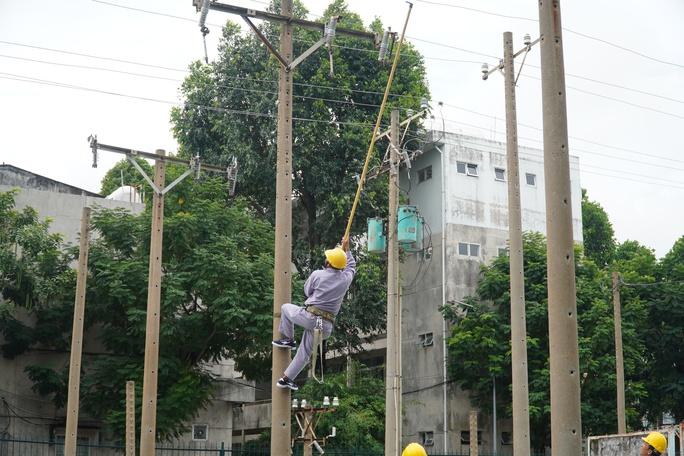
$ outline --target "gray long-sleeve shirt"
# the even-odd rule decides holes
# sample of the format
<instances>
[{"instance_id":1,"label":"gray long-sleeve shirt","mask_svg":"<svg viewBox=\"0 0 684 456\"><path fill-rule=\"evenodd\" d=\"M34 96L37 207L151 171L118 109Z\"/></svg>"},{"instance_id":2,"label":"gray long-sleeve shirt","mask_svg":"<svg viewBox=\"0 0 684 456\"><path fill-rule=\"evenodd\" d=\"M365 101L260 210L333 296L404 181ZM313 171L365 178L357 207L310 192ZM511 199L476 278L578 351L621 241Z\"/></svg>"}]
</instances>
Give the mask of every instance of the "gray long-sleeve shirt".
<instances>
[{"instance_id":1,"label":"gray long-sleeve shirt","mask_svg":"<svg viewBox=\"0 0 684 456\"><path fill-rule=\"evenodd\" d=\"M352 281L356 271L356 262L350 252L346 252L347 263L344 270L339 270L332 268L326 268L315 271L311 274L305 283L304 288L304 292L307 297L305 303L316 307L321 310L332 313L336 315L339 311L344 297Z\"/></svg>"}]
</instances>

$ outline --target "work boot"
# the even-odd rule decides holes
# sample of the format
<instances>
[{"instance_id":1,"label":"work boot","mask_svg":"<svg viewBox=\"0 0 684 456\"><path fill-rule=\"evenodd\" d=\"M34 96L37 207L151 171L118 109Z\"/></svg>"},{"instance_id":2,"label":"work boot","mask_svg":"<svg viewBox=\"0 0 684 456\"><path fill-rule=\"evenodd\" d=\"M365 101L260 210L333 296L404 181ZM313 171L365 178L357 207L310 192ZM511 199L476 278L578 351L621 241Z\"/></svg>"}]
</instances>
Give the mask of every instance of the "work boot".
<instances>
[{"instance_id":1,"label":"work boot","mask_svg":"<svg viewBox=\"0 0 684 456\"><path fill-rule=\"evenodd\" d=\"M276 386L283 389L288 388L293 391L297 391L299 389L295 382L290 379L286 377L282 377L277 381Z\"/></svg>"},{"instance_id":2,"label":"work boot","mask_svg":"<svg viewBox=\"0 0 684 456\"><path fill-rule=\"evenodd\" d=\"M283 338L283 339L276 340L272 341L272 345L283 348L288 348L292 350L295 350L297 346L295 341L292 339Z\"/></svg>"}]
</instances>

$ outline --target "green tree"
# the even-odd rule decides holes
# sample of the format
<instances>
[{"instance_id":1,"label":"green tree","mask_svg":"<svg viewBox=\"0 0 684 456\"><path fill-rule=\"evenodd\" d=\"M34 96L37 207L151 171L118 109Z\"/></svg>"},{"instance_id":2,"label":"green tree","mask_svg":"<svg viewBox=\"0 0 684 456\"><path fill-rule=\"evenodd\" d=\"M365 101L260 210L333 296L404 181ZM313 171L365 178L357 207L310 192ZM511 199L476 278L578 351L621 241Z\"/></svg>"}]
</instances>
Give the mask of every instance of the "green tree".
<instances>
[{"instance_id":1,"label":"green tree","mask_svg":"<svg viewBox=\"0 0 684 456\"><path fill-rule=\"evenodd\" d=\"M157 420L158 437L164 438L177 435L185 429L185 425L212 396L212 375L205 366L220 359L230 358L236 361L236 368L250 378L259 378L269 371L272 296L273 232L270 224L257 215L242 200L226 201L225 182L218 178L197 182L188 178L169 194L165 206ZM101 210L93 214L92 223L97 236L90 246L86 328L102 343L104 354L90 359L82 376L82 406L92 416L103 419L118 436L123 435L124 424L125 380L135 380L140 394L143 372L151 212L135 216L123 210ZM8 348L3 347L3 353L15 356L36 344L66 350L70 333L74 286L72 281L61 283L57 290L69 299L47 299L44 305L28 307L23 299L17 303L39 319L34 328L25 326L15 331ZM57 406L63 405L67 366L30 366L28 373L39 393L52 396ZM168 166L167 177L172 180L183 171L180 167ZM66 275L71 278L74 272L64 266ZM51 258L41 251L40 259Z\"/></svg>"},{"instance_id":2,"label":"green tree","mask_svg":"<svg viewBox=\"0 0 684 456\"><path fill-rule=\"evenodd\" d=\"M672 413L677 421L684 420L684 348L684 283L684 236L676 241L671 250L663 257L658 266L659 284L651 287L640 287L653 290L655 297L653 304L649 310L649 324L644 327L651 361L649 365L648 380L649 401L647 407L649 419L652 423L659 423L663 412Z\"/></svg>"},{"instance_id":3,"label":"green tree","mask_svg":"<svg viewBox=\"0 0 684 456\"><path fill-rule=\"evenodd\" d=\"M388 75L388 67L377 62L377 51L370 42L337 35L333 49L335 76L330 78L328 58L322 50L305 60L291 73L294 80L292 181L295 198L293 205L293 261L303 279L323 262L323 250L334 245L342 236L356 188L356 176L361 172L371 133ZM275 196L277 85L279 64L253 34L243 34L238 26L229 22L224 29L217 60L208 65L197 62L191 65L191 73L182 84L183 107L172 110L173 131L179 142L181 156L200 155L206 160L216 163L227 163L232 156L237 157L240 168L237 192L249 200L255 210L273 220ZM358 339L356 331L366 332L385 321L382 284L369 280L364 282L368 287L354 292L355 299L343 308L340 318L350 322L335 331L334 336L343 345ZM390 107L418 109L421 97L428 95L423 59L410 44L405 47L392 89ZM351 232L358 234L365 232L366 217L387 216L387 176L367 182ZM338 26L361 30L365 29L362 20L341 0L335 0L327 8L321 22L335 15L343 16ZM321 37L321 33L294 27L294 55L299 55ZM265 23L260 30L278 46L279 26ZM370 166L379 166L387 143L380 141ZM294 3L294 16L305 17L306 11L299 1ZM368 261L363 253L356 251L360 271ZM383 28L377 19L368 28L379 33ZM375 276L378 263L367 272ZM383 124L389 122L389 108Z\"/></svg>"},{"instance_id":4,"label":"green tree","mask_svg":"<svg viewBox=\"0 0 684 456\"><path fill-rule=\"evenodd\" d=\"M148 188L146 181L139 172L129 161L124 159L120 161L109 170L102 179L100 194L106 196L110 194L123 185L131 186L142 189ZM148 176L153 176L153 169L147 161L139 157L135 159Z\"/></svg>"},{"instance_id":5,"label":"green tree","mask_svg":"<svg viewBox=\"0 0 684 456\"><path fill-rule=\"evenodd\" d=\"M510 404L511 400L509 263L507 257L498 257L491 265L483 266L476 297L472 298L473 307L463 318L450 311L445 312L454 324L452 336L449 342L450 372L455 382L472 393L473 401L484 410L491 410L492 378L497 382L497 391L501 391L499 404ZM612 306L609 274L600 270L593 262L578 251L576 257L578 328L582 390L582 422L584 435L594 435L616 431L616 420L606 418L615 416L615 375ZM525 233L523 239L527 328L531 438L534 448L540 450L550 443L550 431L547 294L546 279L546 245L544 237L537 233ZM639 401L645 397L643 377L643 362L645 348L640 329L646 320L646 304L638 298L623 302L623 335L625 364L627 409L634 426L638 418ZM510 415L510 407L501 412Z\"/></svg>"},{"instance_id":6,"label":"green tree","mask_svg":"<svg viewBox=\"0 0 684 456\"><path fill-rule=\"evenodd\" d=\"M582 199L581 203L583 231L584 254L591 259L600 267L604 267L611 263L615 253L616 243L614 237L614 231L612 225L606 212L601 205L597 202L589 200L586 189L582 189Z\"/></svg>"},{"instance_id":7,"label":"green tree","mask_svg":"<svg viewBox=\"0 0 684 456\"><path fill-rule=\"evenodd\" d=\"M335 412L324 414L319 422L317 428L319 435L329 432L334 425L337 429L337 437L328 441L327 448L354 449L381 453L384 446L385 388L383 379L379 378L361 366L356 365L355 371L357 375L351 386L347 386L347 379L344 373L326 376L324 385L310 380L293 396L299 400L306 399L308 403L321 407L324 396L329 396L330 400L335 396L339 397L340 405ZM293 422L293 434L298 426Z\"/></svg>"},{"instance_id":8,"label":"green tree","mask_svg":"<svg viewBox=\"0 0 684 456\"><path fill-rule=\"evenodd\" d=\"M0 192L0 322L0 331L4 339L1 349L4 357L13 358L22 353L34 344L47 344L63 349L68 348L68 341L60 329L72 322L68 310L73 307L75 280L75 275L69 264L74 258L73 251L64 252L60 235L48 233L49 220L40 220L37 212L29 207L19 210L15 209L15 197L18 191ZM36 319L36 328L29 325L28 320L17 317L23 309ZM56 401L61 404L62 396Z\"/></svg>"}]
</instances>

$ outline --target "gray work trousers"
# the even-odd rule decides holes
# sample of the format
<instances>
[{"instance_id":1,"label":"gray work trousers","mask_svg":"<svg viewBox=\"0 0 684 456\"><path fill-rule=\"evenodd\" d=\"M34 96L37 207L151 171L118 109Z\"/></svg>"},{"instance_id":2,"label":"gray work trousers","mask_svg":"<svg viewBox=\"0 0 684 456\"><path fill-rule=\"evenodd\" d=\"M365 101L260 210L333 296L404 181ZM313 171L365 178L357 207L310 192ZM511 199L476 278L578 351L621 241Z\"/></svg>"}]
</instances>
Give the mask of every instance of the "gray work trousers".
<instances>
[{"instance_id":1,"label":"gray work trousers","mask_svg":"<svg viewBox=\"0 0 684 456\"><path fill-rule=\"evenodd\" d=\"M295 356L283 374L293 381L307 364L315 347L313 347L314 330L316 323L317 317L307 311L302 307L290 303L282 304L281 311L281 317L279 330L284 338L294 339L294 324L304 328L302 339L296 351ZM326 320L322 320L322 335L325 340L331 335L333 324Z\"/></svg>"}]
</instances>

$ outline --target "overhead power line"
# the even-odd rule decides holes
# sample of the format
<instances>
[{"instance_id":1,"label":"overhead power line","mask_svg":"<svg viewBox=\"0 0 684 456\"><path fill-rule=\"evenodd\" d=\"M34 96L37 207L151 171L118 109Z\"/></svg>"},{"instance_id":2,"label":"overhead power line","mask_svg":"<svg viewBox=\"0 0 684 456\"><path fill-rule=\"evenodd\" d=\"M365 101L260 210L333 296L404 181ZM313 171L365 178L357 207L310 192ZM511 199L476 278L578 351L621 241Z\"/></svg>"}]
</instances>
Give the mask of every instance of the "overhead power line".
<instances>
[{"instance_id":1,"label":"overhead power line","mask_svg":"<svg viewBox=\"0 0 684 456\"><path fill-rule=\"evenodd\" d=\"M29 77L21 75L0 72L0 79L4 79L71 89L98 93L127 98L176 106L181 106L178 102L134 95L127 94L111 91L98 89ZM259 117L275 118L275 114L264 113L242 110L236 110L220 107L209 106L189 103L182 104L187 107L194 107L222 113L240 115ZM585 170L581 171L591 174L594 174L617 179L631 181L653 185L657 185L680 189L684 189L684 187L660 183L664 180L648 176L643 176L657 182L646 182L642 180L632 179L622 176L617 176ZM309 122L332 124L368 128L372 128L371 124L356 122L334 121L306 118L299 118L295 117L294 120ZM457 123L489 131L488 128L451 120L445 120L450 122ZM615 172L615 169L609 169L596 167L594 168L604 169ZM520 139L525 139L536 141L536 139L520 137ZM591 154L599 154L596 152L584 151ZM582 151L583 150L575 148L573 149Z\"/></svg>"},{"instance_id":2,"label":"overhead power line","mask_svg":"<svg viewBox=\"0 0 684 456\"><path fill-rule=\"evenodd\" d=\"M568 138L580 141L590 144L643 156L663 160L681 163L684 163L684 159L678 159L649 153L633 149L612 145L585 138L571 135ZM480 116L493 119L497 121L505 122L505 119L503 118L473 110L449 103L443 103L445 106ZM520 126L538 131L544 131L541 127L525 123L518 122L519 127ZM615 157L619 159L623 157Z\"/></svg>"},{"instance_id":3,"label":"overhead power line","mask_svg":"<svg viewBox=\"0 0 684 456\"><path fill-rule=\"evenodd\" d=\"M566 76L645 95L684 104L684 100L682 100L638 89L627 87L619 84L603 81L597 79L570 73L566 73ZM139 12L193 22L197 22L195 19L127 6L101 0L90 0L94 2ZM447 6L483 13L494 15L505 18L526 20L536 22L536 19L508 15L489 12L475 8L460 6L437 2L423 1L425 3ZM454 46L443 43L407 36L409 38L413 40L446 47L475 55L478 55L490 58L501 59L498 57L464 48ZM425 59L457 63L469 63L481 65L481 62L457 59L450 59L438 57L421 56ZM373 49L365 49L335 44L331 45L336 48L352 50L356 51L376 53L377 51ZM571 33L575 33L586 38L595 39L604 43L610 44L624 50L628 49L599 38L595 38L588 35L563 28ZM313 41L293 38L294 41L313 45ZM531 64L527 65L538 69L541 67ZM411 57L411 54L401 53L405 57ZM600 96L592 92L584 92L593 95ZM218 24L209 24L218 27L222 26ZM641 107L641 105L633 104L631 106ZM619 100L607 97L615 102ZM666 113L656 109L655 112ZM656 61L663 62L663 61L656 59ZM638 55L643 55L635 51ZM645 109L654 110L646 107Z\"/></svg>"},{"instance_id":4,"label":"overhead power line","mask_svg":"<svg viewBox=\"0 0 684 456\"><path fill-rule=\"evenodd\" d=\"M650 55L610 41L584 33L566 27L562 27L564 31L588 39L596 41L621 50L655 62L675 67L684 69L684 65L679 63L655 57ZM416 2L460 9L487 15L511 19L538 23L538 19L520 16L509 15L480 9L447 3L428 0L416 0Z\"/></svg>"},{"instance_id":5,"label":"overhead power line","mask_svg":"<svg viewBox=\"0 0 684 456\"><path fill-rule=\"evenodd\" d=\"M263 113L252 111L228 109L228 108L203 105L187 102L183 103L172 101L105 90L47 80L9 73L0 72L0 79L4 79L71 89L104 94L121 97L176 106L195 107L223 113L259 117L275 118L276 114ZM296 117L292 119L307 122L320 123L367 128L372 128L373 125L369 123L342 121L337 120L333 121L317 119Z\"/></svg>"}]
</instances>

